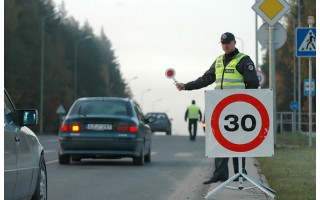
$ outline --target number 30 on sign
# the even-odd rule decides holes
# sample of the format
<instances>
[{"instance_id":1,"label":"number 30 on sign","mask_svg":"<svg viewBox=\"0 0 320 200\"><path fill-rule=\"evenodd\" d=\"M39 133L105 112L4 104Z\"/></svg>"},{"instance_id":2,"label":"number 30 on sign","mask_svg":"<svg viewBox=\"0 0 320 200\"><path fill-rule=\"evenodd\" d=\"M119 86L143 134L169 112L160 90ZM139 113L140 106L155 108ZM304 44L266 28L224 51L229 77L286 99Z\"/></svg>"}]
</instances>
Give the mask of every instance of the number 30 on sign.
<instances>
[{"instance_id":1,"label":"number 30 on sign","mask_svg":"<svg viewBox=\"0 0 320 200\"><path fill-rule=\"evenodd\" d=\"M273 118L272 90L268 89L252 89L248 90L221 90L205 91L205 118L207 126L206 127L206 156L211 157L266 157L274 155L273 134Z\"/></svg>"}]
</instances>

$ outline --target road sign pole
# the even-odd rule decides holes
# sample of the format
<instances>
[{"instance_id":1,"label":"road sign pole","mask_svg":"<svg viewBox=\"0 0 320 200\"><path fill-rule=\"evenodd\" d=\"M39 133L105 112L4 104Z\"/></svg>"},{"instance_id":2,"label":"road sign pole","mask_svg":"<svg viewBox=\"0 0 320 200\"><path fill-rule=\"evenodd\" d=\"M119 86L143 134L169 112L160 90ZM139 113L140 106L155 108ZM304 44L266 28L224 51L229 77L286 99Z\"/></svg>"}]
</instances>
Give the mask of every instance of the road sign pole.
<instances>
[{"instance_id":1,"label":"road sign pole","mask_svg":"<svg viewBox=\"0 0 320 200\"><path fill-rule=\"evenodd\" d=\"M312 75L312 66L311 57L316 57L316 40L315 42L316 36L316 28L312 27L314 23L314 17L310 16L309 16L307 21L309 25L309 27L298 27L296 30L296 56L299 57L299 67L298 65L299 74L298 72L299 78L300 76L300 57L305 57L309 58L310 63L309 64L309 74L310 72L309 79L311 83ZM299 109L299 131L301 131L301 109ZM312 113L312 98L313 97L309 98L309 109ZM299 89L299 104L301 107L301 94ZM298 84L300 84L300 82L301 78L300 78ZM306 96L310 96L307 94L306 92ZM309 81L307 83L309 86Z\"/></svg>"},{"instance_id":2,"label":"road sign pole","mask_svg":"<svg viewBox=\"0 0 320 200\"><path fill-rule=\"evenodd\" d=\"M273 34L274 32L274 28L273 26L269 26L269 75L269 85L271 90L272 88L273 92L273 122L274 144L277 144L277 136L276 138L277 130L277 125L276 104L276 89L275 74L276 76L275 69L275 57L274 38Z\"/></svg>"},{"instance_id":3,"label":"road sign pole","mask_svg":"<svg viewBox=\"0 0 320 200\"><path fill-rule=\"evenodd\" d=\"M312 145L312 95L311 97L312 93L312 81L311 83L312 79L312 61L310 56L309 59L309 96L308 94L309 102L309 147L313 146Z\"/></svg>"},{"instance_id":4,"label":"road sign pole","mask_svg":"<svg viewBox=\"0 0 320 200\"><path fill-rule=\"evenodd\" d=\"M258 33L258 16L256 12L255 15L255 56L256 56L255 60L255 64L256 68L260 70L259 67L260 69L258 61L258 55L259 57L258 52L258 41L257 37ZM258 0L254 0L256 1ZM244 53L243 51L242 53ZM260 86L261 88L261 85Z\"/></svg>"},{"instance_id":5,"label":"road sign pole","mask_svg":"<svg viewBox=\"0 0 320 200\"><path fill-rule=\"evenodd\" d=\"M295 103L296 101L296 76L297 78L296 73L296 55L294 51L293 53L293 64L294 68L293 73L294 71L293 78L294 82L293 87L293 94L294 98L293 99ZM293 119L292 117L293 121L293 132L296 132L297 128L297 117L296 119L297 114L297 110L294 110ZM294 16L292 19L293 19L293 30L292 30L295 38L296 21ZM294 42L294 47L298 46L296 44L296 39Z\"/></svg>"},{"instance_id":6,"label":"road sign pole","mask_svg":"<svg viewBox=\"0 0 320 200\"><path fill-rule=\"evenodd\" d=\"M298 107L299 105L298 110L298 131L301 132L301 59L302 58L298 57Z\"/></svg>"},{"instance_id":7,"label":"road sign pole","mask_svg":"<svg viewBox=\"0 0 320 200\"><path fill-rule=\"evenodd\" d=\"M308 94L309 102L309 147L313 146L312 145L312 96L311 92L312 90L312 60L310 56L309 58L309 96ZM308 16L308 20L307 21L309 25L309 28L313 28L312 27L314 23L314 17L312 16Z\"/></svg>"}]
</instances>

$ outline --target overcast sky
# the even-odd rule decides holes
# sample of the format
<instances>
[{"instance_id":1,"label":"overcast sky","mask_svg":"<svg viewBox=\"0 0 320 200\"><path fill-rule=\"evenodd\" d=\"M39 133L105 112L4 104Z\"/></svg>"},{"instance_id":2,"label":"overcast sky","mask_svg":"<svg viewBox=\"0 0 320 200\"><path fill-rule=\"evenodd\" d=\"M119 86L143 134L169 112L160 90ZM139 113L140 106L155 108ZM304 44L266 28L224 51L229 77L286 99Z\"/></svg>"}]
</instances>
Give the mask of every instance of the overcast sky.
<instances>
[{"instance_id":1,"label":"overcast sky","mask_svg":"<svg viewBox=\"0 0 320 200\"><path fill-rule=\"evenodd\" d=\"M232 32L236 37L238 49L251 57L254 62L256 61L255 42L255 11L251 10L256 0L243 0L239 1L233 0L145 0L64 0L68 15L73 17L82 24L87 20L98 37L102 28L112 44L124 79L129 82L133 96L139 103L143 102L142 106L144 113L153 111L166 112L173 120L173 134L188 135L187 124L184 120L184 114L187 107L194 98L204 113L204 91L214 89L213 85L197 91L178 91L175 87L173 80L167 79L165 75L166 68L174 68L176 72L175 78L180 82L184 83L195 79L203 74L211 65L217 56L223 53L219 42L221 34L225 32ZM198 127L198 135L204 135L201 127ZM258 27L262 26L262 20L258 16ZM261 46L259 46L259 60L261 60ZM58 6L63 0L54 0ZM149 87L151 91L145 92ZM137 79L132 79L137 76Z\"/></svg>"}]
</instances>

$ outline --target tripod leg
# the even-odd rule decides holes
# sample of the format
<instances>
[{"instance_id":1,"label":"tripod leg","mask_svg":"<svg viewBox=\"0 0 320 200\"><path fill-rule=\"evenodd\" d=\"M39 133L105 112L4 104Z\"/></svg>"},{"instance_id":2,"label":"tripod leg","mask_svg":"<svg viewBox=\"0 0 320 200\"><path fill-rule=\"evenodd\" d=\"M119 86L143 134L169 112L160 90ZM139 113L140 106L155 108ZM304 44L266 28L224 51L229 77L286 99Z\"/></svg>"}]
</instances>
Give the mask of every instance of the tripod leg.
<instances>
[{"instance_id":1,"label":"tripod leg","mask_svg":"<svg viewBox=\"0 0 320 200\"><path fill-rule=\"evenodd\" d=\"M275 196L276 191L259 182L251 178L245 174L242 174L242 176L252 183L252 184L256 186L265 193L272 197L273 199Z\"/></svg>"},{"instance_id":2,"label":"tripod leg","mask_svg":"<svg viewBox=\"0 0 320 200\"><path fill-rule=\"evenodd\" d=\"M240 176L240 173L238 173L236 174L230 178L226 181L221 184L217 187L208 193L207 194L204 198L205 199L206 199L211 196L213 195L221 189L225 187L231 182Z\"/></svg>"}]
</instances>

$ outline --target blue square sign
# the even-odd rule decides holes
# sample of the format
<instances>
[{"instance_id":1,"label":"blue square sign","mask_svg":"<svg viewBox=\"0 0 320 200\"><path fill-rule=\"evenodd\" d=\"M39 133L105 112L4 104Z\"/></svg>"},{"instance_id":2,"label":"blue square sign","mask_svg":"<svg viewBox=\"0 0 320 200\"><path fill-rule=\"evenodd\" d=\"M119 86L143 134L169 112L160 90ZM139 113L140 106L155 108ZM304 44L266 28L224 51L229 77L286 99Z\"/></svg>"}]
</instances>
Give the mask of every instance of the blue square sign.
<instances>
[{"instance_id":1,"label":"blue square sign","mask_svg":"<svg viewBox=\"0 0 320 200\"><path fill-rule=\"evenodd\" d=\"M301 28L296 28L296 56L299 57L315 57L316 55L316 28L309 28L305 27L303 28L299 27Z\"/></svg>"},{"instance_id":2,"label":"blue square sign","mask_svg":"<svg viewBox=\"0 0 320 200\"><path fill-rule=\"evenodd\" d=\"M309 96L310 87L309 84L309 79L304 79L304 96ZM311 86L311 96L315 96L315 79L312 79Z\"/></svg>"}]
</instances>

